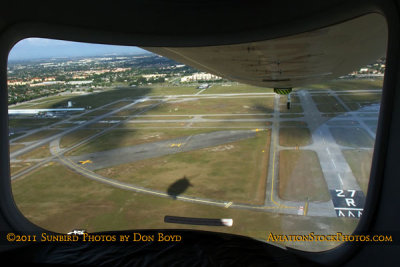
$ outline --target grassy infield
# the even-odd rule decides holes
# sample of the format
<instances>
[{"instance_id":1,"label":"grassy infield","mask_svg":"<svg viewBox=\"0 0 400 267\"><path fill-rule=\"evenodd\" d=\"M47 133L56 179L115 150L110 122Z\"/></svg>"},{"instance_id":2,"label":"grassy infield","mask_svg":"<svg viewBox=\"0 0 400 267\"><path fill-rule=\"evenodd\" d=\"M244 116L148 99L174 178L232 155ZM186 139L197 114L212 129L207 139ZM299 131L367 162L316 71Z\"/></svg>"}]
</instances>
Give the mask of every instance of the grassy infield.
<instances>
[{"instance_id":1,"label":"grassy infield","mask_svg":"<svg viewBox=\"0 0 400 267\"><path fill-rule=\"evenodd\" d=\"M63 232L76 228L83 228L93 231L116 229L157 228L186 228L181 225L163 224L163 215L226 218L234 218L233 228L214 229L192 226L189 228L217 231L223 231L265 239L270 230L275 233L289 233L319 231L319 225L327 223L332 231L351 232L358 221L335 218L314 218L237 210L183 202L125 191L82 178L77 174L56 163L52 163L29 174L24 178L13 182L13 193L18 207L31 221L51 230ZM254 204L262 204L264 198L270 137L270 131L257 132L257 137L214 148L207 148L113 167L97 171L102 175L123 181L155 189L163 190L180 178L187 177L192 185L184 194ZM310 151L285 150L279 154L279 192L282 199L303 200L306 195L309 200L325 201L330 198L315 154ZM217 100L213 99L162 105L142 115L165 115L228 113L270 113L274 110L272 98L241 98ZM79 148L71 153L78 154L160 140L202 132L216 130L207 128L199 129L164 129L154 130L141 128L127 129L116 129ZM115 99L143 94L194 94L197 90L191 87L184 90L172 87L164 88L142 89L138 91L122 89L99 94L97 98L89 100L92 106L100 106ZM280 132L280 145L291 147L305 145L310 142L310 134L304 126L296 123L285 123L292 128L283 127ZM345 151L345 155L364 191L366 183L369 156L361 152ZM85 129L66 136L62 139L61 146L67 147L93 134L95 130ZM206 93L247 92L245 86L213 86ZM88 96L80 96L73 101L84 105L89 102ZM248 127L263 127L260 123L249 123ZM264 92L267 90L254 87L251 92ZM236 128L246 127L242 124L228 123ZM361 159L367 163L360 167L356 164ZM301 105L290 113L302 112ZM210 123L222 128L226 123ZM298 166L316 166L305 170ZM314 249L323 249L319 243ZM61 99L64 103L70 99ZM49 102L56 106L61 104ZM283 223L290 220L291 224ZM292 127L297 127L295 132Z\"/></svg>"}]
</instances>

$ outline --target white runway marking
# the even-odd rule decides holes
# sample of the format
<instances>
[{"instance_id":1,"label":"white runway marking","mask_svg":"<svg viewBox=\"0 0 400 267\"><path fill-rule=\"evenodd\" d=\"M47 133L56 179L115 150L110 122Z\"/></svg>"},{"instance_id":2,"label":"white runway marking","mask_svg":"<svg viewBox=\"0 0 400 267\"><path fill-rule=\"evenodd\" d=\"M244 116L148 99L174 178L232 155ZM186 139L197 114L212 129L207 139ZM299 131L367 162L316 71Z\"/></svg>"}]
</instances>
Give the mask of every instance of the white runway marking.
<instances>
[{"instance_id":1,"label":"white runway marking","mask_svg":"<svg viewBox=\"0 0 400 267\"><path fill-rule=\"evenodd\" d=\"M198 95L207 89L203 89L201 90L194 95Z\"/></svg>"},{"instance_id":2,"label":"white runway marking","mask_svg":"<svg viewBox=\"0 0 400 267\"><path fill-rule=\"evenodd\" d=\"M334 166L335 169L337 169L337 167L333 159L331 157L331 161Z\"/></svg>"},{"instance_id":3,"label":"white runway marking","mask_svg":"<svg viewBox=\"0 0 400 267\"><path fill-rule=\"evenodd\" d=\"M340 172L338 175L341 185L343 186L344 185Z\"/></svg>"}]
</instances>

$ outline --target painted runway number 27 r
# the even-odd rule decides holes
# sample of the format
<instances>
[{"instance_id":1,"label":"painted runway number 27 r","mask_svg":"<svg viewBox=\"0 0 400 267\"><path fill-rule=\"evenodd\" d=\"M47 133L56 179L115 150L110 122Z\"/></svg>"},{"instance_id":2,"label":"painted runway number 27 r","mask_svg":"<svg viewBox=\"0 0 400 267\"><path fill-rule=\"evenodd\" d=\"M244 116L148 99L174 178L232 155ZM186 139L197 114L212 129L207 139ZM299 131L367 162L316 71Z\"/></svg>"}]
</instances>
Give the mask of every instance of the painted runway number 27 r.
<instances>
[{"instance_id":1,"label":"painted runway number 27 r","mask_svg":"<svg viewBox=\"0 0 400 267\"><path fill-rule=\"evenodd\" d=\"M335 190L337 194L337 197L347 197L344 195L344 191L346 190L341 190L337 189L338 190ZM356 190L347 190L346 191L351 193L351 197L353 198L356 192Z\"/></svg>"},{"instance_id":2,"label":"painted runway number 27 r","mask_svg":"<svg viewBox=\"0 0 400 267\"><path fill-rule=\"evenodd\" d=\"M340 189L330 190L335 211L338 217L347 217L360 218L362 214L364 202L364 195L362 191L354 190L350 189L346 190Z\"/></svg>"}]
</instances>

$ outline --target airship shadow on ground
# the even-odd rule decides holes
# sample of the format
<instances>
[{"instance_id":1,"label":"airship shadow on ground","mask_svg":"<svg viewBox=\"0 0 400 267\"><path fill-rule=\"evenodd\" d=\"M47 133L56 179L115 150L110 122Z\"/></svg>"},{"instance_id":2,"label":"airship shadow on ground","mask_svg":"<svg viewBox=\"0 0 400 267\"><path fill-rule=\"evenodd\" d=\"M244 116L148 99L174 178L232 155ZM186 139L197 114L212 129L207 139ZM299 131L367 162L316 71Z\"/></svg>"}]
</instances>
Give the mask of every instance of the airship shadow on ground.
<instances>
[{"instance_id":1,"label":"airship shadow on ground","mask_svg":"<svg viewBox=\"0 0 400 267\"><path fill-rule=\"evenodd\" d=\"M166 193L174 199L176 199L178 195L182 194L183 193L191 186L193 186L190 182L188 178L185 175L183 178L179 179L169 186Z\"/></svg>"}]
</instances>

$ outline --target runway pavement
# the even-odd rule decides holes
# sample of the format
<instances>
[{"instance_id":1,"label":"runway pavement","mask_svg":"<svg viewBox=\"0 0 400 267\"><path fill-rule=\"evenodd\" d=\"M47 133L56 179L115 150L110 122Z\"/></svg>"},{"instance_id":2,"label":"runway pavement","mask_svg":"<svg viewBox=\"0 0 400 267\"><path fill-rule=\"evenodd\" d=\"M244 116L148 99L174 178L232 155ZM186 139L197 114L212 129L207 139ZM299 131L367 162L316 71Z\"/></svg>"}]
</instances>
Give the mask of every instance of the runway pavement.
<instances>
[{"instance_id":1,"label":"runway pavement","mask_svg":"<svg viewBox=\"0 0 400 267\"><path fill-rule=\"evenodd\" d=\"M92 171L120 164L215 146L254 137L256 132L249 130L216 131L209 133L188 136L105 151L66 158L63 154L78 146L83 144L126 122L133 123L149 123L182 122L189 123L185 128L191 128L192 122L271 122L271 126L264 127L271 129L271 141L269 163L269 170L266 185L265 205L248 205L225 200L205 199L188 196L178 196L178 200L197 202L229 208L237 208L299 215L333 217L337 216L332 200L324 202L309 202L287 201L279 198L278 189L279 151L283 149L296 149L279 145L279 130L281 122L288 121L304 122L310 130L312 139L312 144L298 148L315 151L319 159L322 171L329 190L361 190L349 166L342 153L342 149L350 149L337 143L331 131L335 127L358 127L366 131L371 138L375 138L374 126L364 121L369 118L376 120L380 105L372 105L352 112L334 91L328 90L312 91L313 94L329 94L337 100L344 108L346 112L336 117L330 118L326 117L319 111L308 90L300 90L295 93L298 97L304 112L297 114L301 117L289 118L281 118L279 96L271 93L237 94L206 94L165 96L161 101L195 101L196 99L257 97L263 96L274 97L274 111L263 118L243 118L243 116L265 116L265 114L189 114L194 118L181 120L173 119L169 120L167 116L190 116L188 115L153 115L133 114L115 122L112 126L66 149L60 149L59 144L60 138L67 134L100 121L108 121L108 117L112 116L116 113L130 108L141 101L160 99L160 97L142 99L96 117L71 128L63 129L61 133L30 143L25 147L10 154L11 160L44 144L50 143L50 148L53 156L45 159L34 166L20 173L14 178L19 177L48 162L57 159L62 163L86 177L124 189L167 197L171 197L163 192L124 183L96 174ZM68 119L29 133L13 140L14 143L26 136L58 124L65 123ZM367 93L371 90L348 90L339 93ZM90 159L94 163L79 165L78 161ZM232 119L212 119L213 116L232 116ZM149 117L159 117L156 119L146 119ZM85 115L79 114L75 118ZM361 149L372 149L367 147Z\"/></svg>"},{"instance_id":2,"label":"runway pavement","mask_svg":"<svg viewBox=\"0 0 400 267\"><path fill-rule=\"evenodd\" d=\"M148 143L127 147L98 152L77 156L69 157L72 161L77 162L87 160L93 161L93 163L85 165L85 168L89 170L95 170L146 159L164 156L166 155L196 150L208 147L211 147L255 137L256 133L255 131L245 130L237 130L235 131L219 131L208 133L198 134L191 136L187 136L156 142Z\"/></svg>"}]
</instances>

